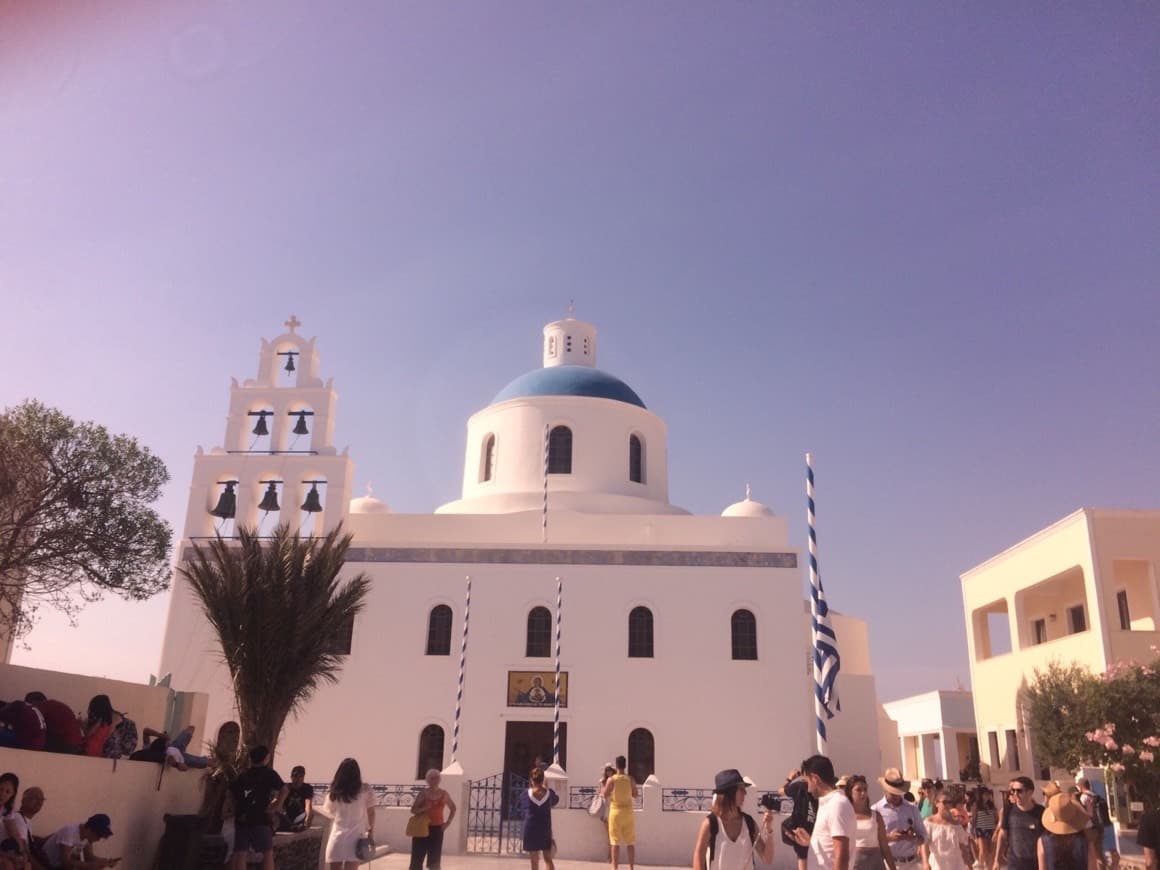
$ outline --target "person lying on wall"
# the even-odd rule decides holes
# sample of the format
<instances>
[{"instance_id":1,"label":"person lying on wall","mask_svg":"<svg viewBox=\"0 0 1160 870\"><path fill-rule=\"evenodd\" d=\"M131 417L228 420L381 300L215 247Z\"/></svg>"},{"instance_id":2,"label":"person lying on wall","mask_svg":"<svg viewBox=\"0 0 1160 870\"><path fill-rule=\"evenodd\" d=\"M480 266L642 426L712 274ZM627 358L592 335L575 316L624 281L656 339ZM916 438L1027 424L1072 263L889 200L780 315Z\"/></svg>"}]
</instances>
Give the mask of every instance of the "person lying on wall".
<instances>
[{"instance_id":1,"label":"person lying on wall","mask_svg":"<svg viewBox=\"0 0 1160 870\"><path fill-rule=\"evenodd\" d=\"M171 766L182 771L192 768L207 768L211 760L206 756L189 753L188 747L195 731L194 725L188 725L171 740L166 732L147 727L143 728L143 737L146 744L145 748L132 753L128 758L135 761L150 761Z\"/></svg>"}]
</instances>

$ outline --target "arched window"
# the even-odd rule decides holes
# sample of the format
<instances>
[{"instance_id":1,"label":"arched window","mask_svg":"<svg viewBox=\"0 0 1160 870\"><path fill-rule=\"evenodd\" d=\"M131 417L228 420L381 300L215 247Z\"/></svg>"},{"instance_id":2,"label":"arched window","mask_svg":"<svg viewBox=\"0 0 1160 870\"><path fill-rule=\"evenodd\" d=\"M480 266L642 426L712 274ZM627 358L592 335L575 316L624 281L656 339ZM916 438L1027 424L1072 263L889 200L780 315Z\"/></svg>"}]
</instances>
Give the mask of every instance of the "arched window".
<instances>
[{"instance_id":1,"label":"arched window","mask_svg":"<svg viewBox=\"0 0 1160 870\"><path fill-rule=\"evenodd\" d=\"M528 614L527 623L526 657L547 657L551 654L552 616L547 608L540 606L532 609Z\"/></svg>"},{"instance_id":2,"label":"arched window","mask_svg":"<svg viewBox=\"0 0 1160 870\"><path fill-rule=\"evenodd\" d=\"M496 438L494 434L489 434L485 439L483 449L480 478L481 482L486 482L492 480L494 473L494 469L496 446Z\"/></svg>"},{"instance_id":3,"label":"arched window","mask_svg":"<svg viewBox=\"0 0 1160 870\"><path fill-rule=\"evenodd\" d=\"M644 467L643 444L641 439L636 435L631 435L629 441L629 478L631 482L644 483Z\"/></svg>"},{"instance_id":4,"label":"arched window","mask_svg":"<svg viewBox=\"0 0 1160 870\"><path fill-rule=\"evenodd\" d=\"M433 724L425 727L420 734L416 780L423 780L427 772L432 769L443 770L444 738L444 728Z\"/></svg>"},{"instance_id":5,"label":"arched window","mask_svg":"<svg viewBox=\"0 0 1160 870\"><path fill-rule=\"evenodd\" d=\"M452 624L452 609L446 605L440 604L430 610L427 636L426 655L450 655Z\"/></svg>"},{"instance_id":6,"label":"arched window","mask_svg":"<svg viewBox=\"0 0 1160 870\"><path fill-rule=\"evenodd\" d=\"M628 657L653 657L653 615L647 607L639 606L630 611L628 623Z\"/></svg>"},{"instance_id":7,"label":"arched window","mask_svg":"<svg viewBox=\"0 0 1160 870\"><path fill-rule=\"evenodd\" d=\"M731 621L732 647L732 659L737 660L757 660L757 652L756 622L753 613L746 609L739 609L732 614Z\"/></svg>"},{"instance_id":8,"label":"arched window","mask_svg":"<svg viewBox=\"0 0 1160 870\"><path fill-rule=\"evenodd\" d=\"M572 474L572 430L565 426L557 426L550 431L548 442L548 474Z\"/></svg>"},{"instance_id":9,"label":"arched window","mask_svg":"<svg viewBox=\"0 0 1160 870\"><path fill-rule=\"evenodd\" d=\"M647 778L655 773L655 739L649 730L642 728L632 730L628 738L628 746L627 755L628 767L627 771L637 783L643 783Z\"/></svg>"}]
</instances>

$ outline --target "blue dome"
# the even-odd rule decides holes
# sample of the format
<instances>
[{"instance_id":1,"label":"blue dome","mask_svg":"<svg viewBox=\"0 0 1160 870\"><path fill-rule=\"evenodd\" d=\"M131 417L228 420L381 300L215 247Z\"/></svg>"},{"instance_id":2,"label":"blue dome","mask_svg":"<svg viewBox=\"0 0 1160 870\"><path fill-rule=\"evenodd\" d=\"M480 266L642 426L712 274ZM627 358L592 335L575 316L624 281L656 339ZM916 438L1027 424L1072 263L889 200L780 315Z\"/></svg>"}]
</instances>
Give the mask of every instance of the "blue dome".
<instances>
[{"instance_id":1,"label":"blue dome","mask_svg":"<svg viewBox=\"0 0 1160 870\"><path fill-rule=\"evenodd\" d=\"M609 399L645 408L646 406L634 390L618 378L597 369L585 366L568 365L535 369L514 379L493 398L492 405L516 398L535 396L582 396Z\"/></svg>"}]
</instances>

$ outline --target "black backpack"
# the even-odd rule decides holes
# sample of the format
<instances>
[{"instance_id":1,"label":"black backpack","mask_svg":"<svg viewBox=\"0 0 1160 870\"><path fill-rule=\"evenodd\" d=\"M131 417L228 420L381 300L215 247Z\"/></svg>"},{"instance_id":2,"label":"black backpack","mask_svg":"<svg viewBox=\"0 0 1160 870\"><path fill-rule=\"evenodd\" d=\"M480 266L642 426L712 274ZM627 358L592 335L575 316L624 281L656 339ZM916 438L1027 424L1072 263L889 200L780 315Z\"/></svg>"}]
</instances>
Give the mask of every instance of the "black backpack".
<instances>
[{"instance_id":1,"label":"black backpack","mask_svg":"<svg viewBox=\"0 0 1160 870\"><path fill-rule=\"evenodd\" d=\"M1098 794L1093 794L1093 820L1098 826L1106 827L1112 824L1108 802L1104 797Z\"/></svg>"},{"instance_id":2,"label":"black backpack","mask_svg":"<svg viewBox=\"0 0 1160 870\"><path fill-rule=\"evenodd\" d=\"M715 852L715 845L719 829L719 824L717 816L712 813L708 813L710 839L709 840L709 863L711 864L714 858ZM755 820L748 814L742 811L741 815L748 829L750 839L752 844L756 845L757 839L757 826Z\"/></svg>"}]
</instances>

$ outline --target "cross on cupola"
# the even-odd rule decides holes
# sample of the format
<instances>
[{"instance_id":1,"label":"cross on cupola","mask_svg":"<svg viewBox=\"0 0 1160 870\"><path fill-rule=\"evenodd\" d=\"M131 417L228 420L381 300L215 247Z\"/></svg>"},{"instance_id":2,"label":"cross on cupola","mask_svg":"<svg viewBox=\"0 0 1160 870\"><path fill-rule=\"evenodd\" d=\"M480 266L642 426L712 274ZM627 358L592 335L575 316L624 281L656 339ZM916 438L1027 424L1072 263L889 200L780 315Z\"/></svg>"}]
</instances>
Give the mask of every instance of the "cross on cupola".
<instances>
[{"instance_id":1,"label":"cross on cupola","mask_svg":"<svg viewBox=\"0 0 1160 870\"><path fill-rule=\"evenodd\" d=\"M283 323L288 328L289 334L294 335L297 327L302 325L301 321L299 321L295 314L292 313L289 319Z\"/></svg>"}]
</instances>

